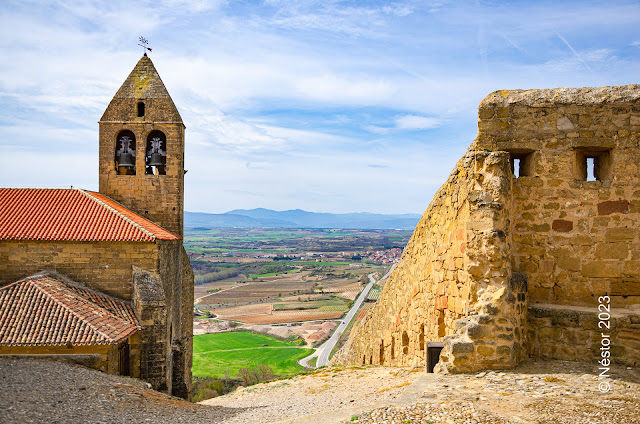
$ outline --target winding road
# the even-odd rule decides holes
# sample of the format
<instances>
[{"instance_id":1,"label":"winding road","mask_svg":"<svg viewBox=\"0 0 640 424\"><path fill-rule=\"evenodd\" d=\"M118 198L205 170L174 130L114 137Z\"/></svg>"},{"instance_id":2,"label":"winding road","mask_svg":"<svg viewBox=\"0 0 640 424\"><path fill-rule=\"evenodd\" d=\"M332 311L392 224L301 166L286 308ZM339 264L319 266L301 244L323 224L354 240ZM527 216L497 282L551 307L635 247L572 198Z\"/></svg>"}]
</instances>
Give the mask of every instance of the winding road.
<instances>
[{"instance_id":1,"label":"winding road","mask_svg":"<svg viewBox=\"0 0 640 424\"><path fill-rule=\"evenodd\" d=\"M355 301L352 307L347 314L342 320L330 338L323 344L311 355L299 361L303 366L307 366L308 361L317 356L316 368L328 365L330 354L336 345L340 337L358 312L362 304L366 298L373 285L378 281L373 278L374 272L368 275L370 281L364 288ZM395 267L395 263L389 270L380 280L387 278Z\"/></svg>"}]
</instances>

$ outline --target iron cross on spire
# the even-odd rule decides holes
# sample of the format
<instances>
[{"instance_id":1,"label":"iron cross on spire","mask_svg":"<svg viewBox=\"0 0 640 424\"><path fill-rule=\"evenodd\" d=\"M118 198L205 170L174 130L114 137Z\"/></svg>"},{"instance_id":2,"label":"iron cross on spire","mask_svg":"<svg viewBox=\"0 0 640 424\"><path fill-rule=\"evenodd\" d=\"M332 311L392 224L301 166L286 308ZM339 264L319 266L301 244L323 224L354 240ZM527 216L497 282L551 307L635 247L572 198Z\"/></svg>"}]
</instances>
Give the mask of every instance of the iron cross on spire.
<instances>
[{"instance_id":1,"label":"iron cross on spire","mask_svg":"<svg viewBox=\"0 0 640 424\"><path fill-rule=\"evenodd\" d=\"M145 38L141 36L140 35L138 45L142 47L143 47L144 56L148 55L146 54L147 50L151 53L152 49L148 47L148 40Z\"/></svg>"}]
</instances>

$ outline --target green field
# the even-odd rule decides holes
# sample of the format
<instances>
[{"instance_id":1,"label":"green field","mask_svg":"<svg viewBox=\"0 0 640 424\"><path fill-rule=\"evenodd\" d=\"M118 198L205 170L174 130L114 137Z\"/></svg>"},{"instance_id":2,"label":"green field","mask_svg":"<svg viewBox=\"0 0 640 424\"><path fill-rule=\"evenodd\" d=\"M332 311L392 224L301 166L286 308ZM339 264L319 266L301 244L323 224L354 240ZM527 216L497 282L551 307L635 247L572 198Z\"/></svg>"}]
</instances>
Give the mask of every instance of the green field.
<instances>
[{"instance_id":1,"label":"green field","mask_svg":"<svg viewBox=\"0 0 640 424\"><path fill-rule=\"evenodd\" d=\"M281 375L294 374L303 369L297 364L298 360L310 354L312 350L298 347L295 343L277 339L264 335L245 332L228 332L193 336L193 364L192 371L194 376L202 377L211 376L224 377L226 369L232 377L236 377L241 368L254 368L263 364L271 367L276 374Z\"/></svg>"},{"instance_id":2,"label":"green field","mask_svg":"<svg viewBox=\"0 0 640 424\"><path fill-rule=\"evenodd\" d=\"M293 270L289 270L287 271L267 273L263 274L255 275L250 275L248 278L254 279L259 278L275 276L282 274L287 274L300 272L300 269L295 269Z\"/></svg>"}]
</instances>

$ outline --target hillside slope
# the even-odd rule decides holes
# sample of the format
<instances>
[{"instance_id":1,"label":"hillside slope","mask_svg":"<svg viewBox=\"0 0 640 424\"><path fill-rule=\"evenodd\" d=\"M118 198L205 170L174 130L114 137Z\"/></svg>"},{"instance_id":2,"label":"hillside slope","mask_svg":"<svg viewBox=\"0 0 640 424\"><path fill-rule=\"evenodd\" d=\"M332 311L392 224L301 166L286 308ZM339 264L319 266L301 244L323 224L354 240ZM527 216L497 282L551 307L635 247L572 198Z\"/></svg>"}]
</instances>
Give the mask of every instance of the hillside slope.
<instances>
[{"instance_id":1,"label":"hillside slope","mask_svg":"<svg viewBox=\"0 0 640 424\"><path fill-rule=\"evenodd\" d=\"M598 391L597 364L555 361L528 362L510 371L451 375L427 374L418 369L373 367L319 369L315 374L253 386L225 396L194 404L153 391L142 381L103 373L76 365L24 358L19 360L0 356L0 379L4 393L0 400L0 423L46 422L65 423L200 423L273 423L324 424L352 422L430 422L437 424L456 422L486 424L527 423L548 424L579 423L625 423L640 422L640 371L613 365L609 382L611 389L607 394Z\"/></svg>"}]
</instances>

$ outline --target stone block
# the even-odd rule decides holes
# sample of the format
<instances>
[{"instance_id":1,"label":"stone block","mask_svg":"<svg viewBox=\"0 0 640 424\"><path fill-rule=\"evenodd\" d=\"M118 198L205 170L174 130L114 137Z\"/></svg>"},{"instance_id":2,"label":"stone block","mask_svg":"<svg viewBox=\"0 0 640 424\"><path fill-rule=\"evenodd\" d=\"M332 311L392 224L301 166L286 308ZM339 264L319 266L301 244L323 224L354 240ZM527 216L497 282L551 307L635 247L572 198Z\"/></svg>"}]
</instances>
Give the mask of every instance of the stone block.
<instances>
[{"instance_id":1,"label":"stone block","mask_svg":"<svg viewBox=\"0 0 640 424\"><path fill-rule=\"evenodd\" d=\"M581 270L581 260L576 257L561 257L556 260L556 263L559 268L570 271L576 272Z\"/></svg>"},{"instance_id":2,"label":"stone block","mask_svg":"<svg viewBox=\"0 0 640 424\"><path fill-rule=\"evenodd\" d=\"M624 261L623 268L623 273L626 275L635 276L640 277L640 262L639 260L635 260L633 261Z\"/></svg>"},{"instance_id":3,"label":"stone block","mask_svg":"<svg viewBox=\"0 0 640 424\"><path fill-rule=\"evenodd\" d=\"M600 243L596 245L595 255L596 259L618 259L622 260L626 259L629 255L629 247L628 243L624 242L615 242L611 243Z\"/></svg>"},{"instance_id":4,"label":"stone block","mask_svg":"<svg viewBox=\"0 0 640 424\"><path fill-rule=\"evenodd\" d=\"M577 358L576 348L570 346L560 344L548 346L547 352L550 358L555 359L570 361L575 361Z\"/></svg>"},{"instance_id":5,"label":"stone block","mask_svg":"<svg viewBox=\"0 0 640 424\"><path fill-rule=\"evenodd\" d=\"M552 229L555 231L560 232L569 232L573 230L573 222L571 221L560 219L558 219L553 221L552 225Z\"/></svg>"},{"instance_id":6,"label":"stone block","mask_svg":"<svg viewBox=\"0 0 640 424\"><path fill-rule=\"evenodd\" d=\"M450 346L450 350L452 354L471 353L475 352L474 351L474 347L473 343L469 342L461 341L453 341Z\"/></svg>"},{"instance_id":7,"label":"stone block","mask_svg":"<svg viewBox=\"0 0 640 424\"><path fill-rule=\"evenodd\" d=\"M615 213L629 213L629 202L626 200L618 200L616 201L609 201L598 203L597 207L598 215L609 215Z\"/></svg>"},{"instance_id":8,"label":"stone block","mask_svg":"<svg viewBox=\"0 0 640 424\"><path fill-rule=\"evenodd\" d=\"M556 122L557 129L561 131L570 131L574 129L575 128L571 121L568 117L564 116L563 116L559 118L558 118Z\"/></svg>"},{"instance_id":9,"label":"stone block","mask_svg":"<svg viewBox=\"0 0 640 424\"><path fill-rule=\"evenodd\" d=\"M605 235L605 242L613 242L630 241L634 240L636 236L637 230L632 228L611 228L606 230Z\"/></svg>"},{"instance_id":10,"label":"stone block","mask_svg":"<svg viewBox=\"0 0 640 424\"><path fill-rule=\"evenodd\" d=\"M619 277L622 275L622 269L621 262L617 261L612 261L600 260L598 261L590 261L582 265L582 275L586 277L606 278L610 278Z\"/></svg>"},{"instance_id":11,"label":"stone block","mask_svg":"<svg viewBox=\"0 0 640 424\"><path fill-rule=\"evenodd\" d=\"M477 353L482 356L487 357L491 356L495 353L495 349L493 347L484 345L479 345L477 348Z\"/></svg>"},{"instance_id":12,"label":"stone block","mask_svg":"<svg viewBox=\"0 0 640 424\"><path fill-rule=\"evenodd\" d=\"M466 332L469 338L473 340L481 339L482 338L487 335L486 327L472 322L473 323L469 323L466 327Z\"/></svg>"},{"instance_id":13,"label":"stone block","mask_svg":"<svg viewBox=\"0 0 640 424\"><path fill-rule=\"evenodd\" d=\"M549 224L545 223L541 224L534 224L532 225L532 229L534 232L541 233L548 232L551 228Z\"/></svg>"},{"instance_id":14,"label":"stone block","mask_svg":"<svg viewBox=\"0 0 640 424\"><path fill-rule=\"evenodd\" d=\"M611 295L628 296L640 296L640 279L625 279L618 282L610 282L610 291Z\"/></svg>"},{"instance_id":15,"label":"stone block","mask_svg":"<svg viewBox=\"0 0 640 424\"><path fill-rule=\"evenodd\" d=\"M576 234L569 239L569 243L573 245L591 245L595 242L595 238L593 235L585 234Z\"/></svg>"},{"instance_id":16,"label":"stone block","mask_svg":"<svg viewBox=\"0 0 640 424\"><path fill-rule=\"evenodd\" d=\"M512 341L514 338L514 334L512 333L501 333L496 336L499 338L508 341Z\"/></svg>"},{"instance_id":17,"label":"stone block","mask_svg":"<svg viewBox=\"0 0 640 424\"><path fill-rule=\"evenodd\" d=\"M558 343L561 339L562 332L562 328L556 327L550 326L552 327L543 327L538 330L538 337L541 342L545 344L552 343Z\"/></svg>"}]
</instances>

